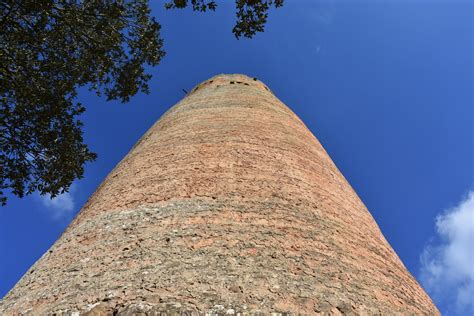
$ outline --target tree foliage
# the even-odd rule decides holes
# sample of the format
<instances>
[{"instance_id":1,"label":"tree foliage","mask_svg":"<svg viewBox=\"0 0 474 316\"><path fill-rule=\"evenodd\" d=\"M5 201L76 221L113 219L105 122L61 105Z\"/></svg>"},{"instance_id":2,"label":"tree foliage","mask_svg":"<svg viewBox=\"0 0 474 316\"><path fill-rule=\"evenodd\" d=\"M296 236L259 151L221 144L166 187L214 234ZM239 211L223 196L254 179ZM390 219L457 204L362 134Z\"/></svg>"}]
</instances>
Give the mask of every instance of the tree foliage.
<instances>
[{"instance_id":1,"label":"tree foliage","mask_svg":"<svg viewBox=\"0 0 474 316\"><path fill-rule=\"evenodd\" d=\"M109 100L129 101L130 97L139 92L149 93L148 82L151 76L144 70L146 65L157 66L165 54L160 36L160 24L151 16L147 0L0 0L0 204L6 204L5 190L22 197L35 191L53 197L68 190L73 180L83 177L84 163L96 159L96 154L91 152L83 141L82 124L78 117L86 108L75 100L78 88L85 86L99 95L104 95ZM236 0L237 22L232 31L238 39L242 36L250 38L258 32L263 32L270 6L280 7L284 0ZM216 10L216 1L196 0L173 0L164 4L166 9L182 9L189 5L196 11Z\"/></svg>"},{"instance_id":2,"label":"tree foliage","mask_svg":"<svg viewBox=\"0 0 474 316\"><path fill-rule=\"evenodd\" d=\"M236 24L232 30L237 39L243 36L251 39L257 32L263 32L268 16L268 10L273 6L277 8L282 7L284 0L236 0ZM187 7L190 3L194 11L199 11L204 12L208 10L214 11L217 7L217 3L213 0L173 0L165 4L166 9L171 9L175 8L182 9Z\"/></svg>"}]
</instances>

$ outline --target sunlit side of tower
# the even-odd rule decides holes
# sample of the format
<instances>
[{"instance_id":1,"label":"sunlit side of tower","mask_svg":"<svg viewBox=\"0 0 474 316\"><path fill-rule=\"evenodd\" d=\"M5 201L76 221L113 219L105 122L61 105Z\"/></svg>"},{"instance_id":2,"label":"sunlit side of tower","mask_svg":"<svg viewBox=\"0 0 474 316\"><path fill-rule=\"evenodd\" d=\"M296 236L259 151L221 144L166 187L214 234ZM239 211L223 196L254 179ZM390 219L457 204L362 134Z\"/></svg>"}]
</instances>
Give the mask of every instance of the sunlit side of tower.
<instances>
[{"instance_id":1,"label":"sunlit side of tower","mask_svg":"<svg viewBox=\"0 0 474 316\"><path fill-rule=\"evenodd\" d=\"M431 300L407 270L383 236L371 215L318 141L298 117L261 82L243 75L220 75L200 84L161 118L138 142L102 183L61 237L25 275L0 303L0 314L31 313L35 315L51 313L63 314L130 315L142 312L153 315L163 312L217 312L226 313L285 312L308 314L439 314Z\"/></svg>"}]
</instances>

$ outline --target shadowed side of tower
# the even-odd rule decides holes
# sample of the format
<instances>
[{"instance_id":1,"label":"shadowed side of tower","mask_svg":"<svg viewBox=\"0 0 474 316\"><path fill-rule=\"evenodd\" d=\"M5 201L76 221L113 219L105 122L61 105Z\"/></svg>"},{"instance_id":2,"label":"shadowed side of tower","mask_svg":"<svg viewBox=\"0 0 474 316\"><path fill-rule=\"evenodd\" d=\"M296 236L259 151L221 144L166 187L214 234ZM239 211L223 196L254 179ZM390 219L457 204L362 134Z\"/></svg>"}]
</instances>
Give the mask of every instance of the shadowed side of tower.
<instances>
[{"instance_id":1,"label":"shadowed side of tower","mask_svg":"<svg viewBox=\"0 0 474 316\"><path fill-rule=\"evenodd\" d=\"M243 75L219 75L199 85L181 101L169 110L139 141L103 182L62 236L25 275L0 303L0 314L33 313L104 313L132 314L140 311L152 314L161 311L230 312L285 312L309 314L324 313L378 313L439 314L430 299L406 269L385 239L370 214L317 140L294 113L276 98L263 83Z\"/></svg>"}]
</instances>

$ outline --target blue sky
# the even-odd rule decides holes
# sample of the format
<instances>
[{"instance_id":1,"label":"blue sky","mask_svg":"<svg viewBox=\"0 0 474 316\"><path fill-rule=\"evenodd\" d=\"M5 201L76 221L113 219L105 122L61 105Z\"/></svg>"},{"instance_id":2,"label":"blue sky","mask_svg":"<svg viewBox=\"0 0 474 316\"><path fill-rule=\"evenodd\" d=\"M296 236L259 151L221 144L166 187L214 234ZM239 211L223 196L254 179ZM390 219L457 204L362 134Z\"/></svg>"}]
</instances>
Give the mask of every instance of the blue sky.
<instances>
[{"instance_id":1,"label":"blue sky","mask_svg":"<svg viewBox=\"0 0 474 316\"><path fill-rule=\"evenodd\" d=\"M472 1L449 0L443 1L414 0L380 1L287 0L283 8L271 11L265 33L259 34L252 40L236 40L231 32L235 18L233 4L221 5L216 12L200 14L189 11L166 11L158 4L153 11L161 25L167 55L159 66L152 70L151 95L137 95L127 104L111 103L82 91L79 100L88 106L83 118L86 143L100 156L97 161L87 165L84 179L75 182L70 193L53 202L35 195L21 200L11 197L7 206L0 209L0 297L4 295L59 236L93 191L147 129L171 106L184 96L182 91L218 73L242 73L257 77L268 85L279 98L296 112L318 138L369 209L386 237L412 274L419 279L431 294L441 311L447 315L460 315L473 310L474 271L470 265L474 263L474 196L471 192L474 188L474 105L473 86L474 6Z\"/></svg>"}]
</instances>

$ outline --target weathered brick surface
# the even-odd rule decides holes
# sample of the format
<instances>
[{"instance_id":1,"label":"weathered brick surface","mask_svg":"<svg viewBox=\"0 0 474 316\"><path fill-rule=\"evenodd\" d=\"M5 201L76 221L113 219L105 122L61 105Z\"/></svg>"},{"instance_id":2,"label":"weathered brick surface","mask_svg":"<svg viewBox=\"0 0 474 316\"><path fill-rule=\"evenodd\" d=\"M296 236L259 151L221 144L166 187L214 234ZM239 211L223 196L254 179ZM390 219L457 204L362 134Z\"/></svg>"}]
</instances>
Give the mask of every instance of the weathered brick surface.
<instances>
[{"instance_id":1,"label":"weathered brick surface","mask_svg":"<svg viewBox=\"0 0 474 316\"><path fill-rule=\"evenodd\" d=\"M33 314L96 315L153 315L189 312L195 314L206 312L236 314L268 313L273 312L301 314L438 314L437 309L388 244L370 214L317 140L294 113L277 99L262 83L242 75L219 75L198 86L184 99L172 108L148 131L131 151L107 177L62 236L25 275L0 303L0 314L29 313Z\"/></svg>"}]
</instances>

